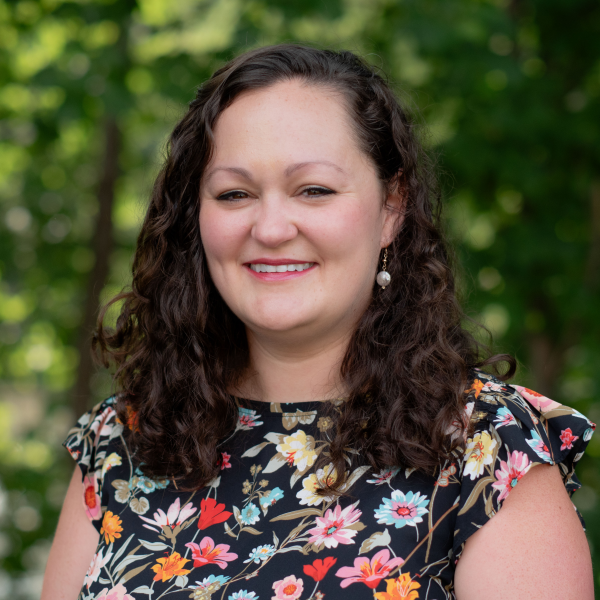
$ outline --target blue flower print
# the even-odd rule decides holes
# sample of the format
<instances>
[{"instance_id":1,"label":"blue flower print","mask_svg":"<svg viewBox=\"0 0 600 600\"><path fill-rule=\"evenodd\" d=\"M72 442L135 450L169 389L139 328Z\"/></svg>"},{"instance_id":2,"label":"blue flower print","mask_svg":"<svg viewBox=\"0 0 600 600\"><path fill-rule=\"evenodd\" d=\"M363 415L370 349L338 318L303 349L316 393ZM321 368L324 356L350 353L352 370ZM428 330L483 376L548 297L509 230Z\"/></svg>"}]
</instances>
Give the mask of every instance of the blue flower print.
<instances>
[{"instance_id":1,"label":"blue flower print","mask_svg":"<svg viewBox=\"0 0 600 600\"><path fill-rule=\"evenodd\" d=\"M254 503L250 503L241 511L240 515L240 519L243 525L252 525L259 521L260 516L260 512L258 508Z\"/></svg>"},{"instance_id":2,"label":"blue flower print","mask_svg":"<svg viewBox=\"0 0 600 600\"><path fill-rule=\"evenodd\" d=\"M284 497L283 489L282 491L278 486L264 495L259 501L262 508L265 509L273 505L277 501Z\"/></svg>"},{"instance_id":3,"label":"blue flower print","mask_svg":"<svg viewBox=\"0 0 600 600\"><path fill-rule=\"evenodd\" d=\"M144 477L140 477L137 482L136 487L146 493L151 493L155 491L157 486L154 481L148 478Z\"/></svg>"},{"instance_id":4,"label":"blue flower print","mask_svg":"<svg viewBox=\"0 0 600 600\"><path fill-rule=\"evenodd\" d=\"M274 555L275 551L275 547L272 545L262 545L255 548L251 551L249 555L249 559L242 562L247 563L252 561L257 564L268 559L270 557Z\"/></svg>"},{"instance_id":5,"label":"blue flower print","mask_svg":"<svg viewBox=\"0 0 600 600\"><path fill-rule=\"evenodd\" d=\"M240 407L239 406L238 411L239 416L238 419L237 430L249 430L253 428L264 424L259 420L261 415L258 415L255 410L248 409Z\"/></svg>"},{"instance_id":6,"label":"blue flower print","mask_svg":"<svg viewBox=\"0 0 600 600\"><path fill-rule=\"evenodd\" d=\"M421 496L420 492L414 493L410 490L406 495L397 489L392 492L391 499L383 498L383 502L378 509L375 510L375 516L379 524L393 525L397 528L401 528L407 525L417 528L417 524L423 521L422 516L430 511L426 508L429 503L429 499L425 496Z\"/></svg>"},{"instance_id":7,"label":"blue flower print","mask_svg":"<svg viewBox=\"0 0 600 600\"><path fill-rule=\"evenodd\" d=\"M217 575L219 576L211 575L202 580L202 582L196 581L197 586L196 587L200 589L207 589L211 584L218 583L219 587L226 583L230 578L229 576Z\"/></svg>"},{"instance_id":8,"label":"blue flower print","mask_svg":"<svg viewBox=\"0 0 600 600\"><path fill-rule=\"evenodd\" d=\"M389 486L389 482L397 475L400 470L400 467L392 467L385 469L381 470L378 474L375 474L373 479L366 480L368 484L369 483L377 485L381 485L387 483Z\"/></svg>"},{"instance_id":9,"label":"blue flower print","mask_svg":"<svg viewBox=\"0 0 600 600\"><path fill-rule=\"evenodd\" d=\"M154 480L146 477L138 466L135 470L134 477L129 482L129 489L136 487L145 493L151 493L158 489L165 489L169 483L167 479Z\"/></svg>"},{"instance_id":10,"label":"blue flower print","mask_svg":"<svg viewBox=\"0 0 600 600\"><path fill-rule=\"evenodd\" d=\"M514 416L507 407L502 407L497 410L496 415L494 422L496 429L503 426L516 425L517 422Z\"/></svg>"},{"instance_id":11,"label":"blue flower print","mask_svg":"<svg viewBox=\"0 0 600 600\"><path fill-rule=\"evenodd\" d=\"M546 462L552 463L551 455L547 446L535 430L530 430L530 433L533 439L526 439L527 444L537 453L540 458Z\"/></svg>"},{"instance_id":12,"label":"blue flower print","mask_svg":"<svg viewBox=\"0 0 600 600\"><path fill-rule=\"evenodd\" d=\"M253 592L249 592L245 590L241 590L228 596L228 600L258 600L259 597Z\"/></svg>"}]
</instances>

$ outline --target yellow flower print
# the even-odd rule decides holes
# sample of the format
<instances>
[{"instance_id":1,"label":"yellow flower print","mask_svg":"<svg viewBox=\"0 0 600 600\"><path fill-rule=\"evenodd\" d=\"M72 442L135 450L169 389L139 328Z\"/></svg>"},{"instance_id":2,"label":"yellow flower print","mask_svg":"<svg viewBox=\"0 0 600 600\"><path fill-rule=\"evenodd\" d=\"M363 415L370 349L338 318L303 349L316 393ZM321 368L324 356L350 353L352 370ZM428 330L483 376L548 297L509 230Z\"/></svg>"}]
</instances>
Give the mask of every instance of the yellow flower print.
<instances>
[{"instance_id":1,"label":"yellow flower print","mask_svg":"<svg viewBox=\"0 0 600 600\"><path fill-rule=\"evenodd\" d=\"M386 579L387 587L386 592L382 592L374 593L374 597L378 600L418 600L419 594L416 590L421 587L419 583L411 580L409 573L405 573L395 579Z\"/></svg>"},{"instance_id":2,"label":"yellow flower print","mask_svg":"<svg viewBox=\"0 0 600 600\"><path fill-rule=\"evenodd\" d=\"M124 531L121 526L122 522L121 519L110 511L105 512L100 533L100 534L105 536L105 544L113 543L115 539L121 537L120 532Z\"/></svg>"},{"instance_id":3,"label":"yellow flower print","mask_svg":"<svg viewBox=\"0 0 600 600\"><path fill-rule=\"evenodd\" d=\"M291 435L284 438L282 444L277 445L276 449L283 455L291 466L295 466L300 471L304 471L313 465L317 457L317 453L314 450L314 440L311 436L307 436L304 431L300 430Z\"/></svg>"},{"instance_id":4,"label":"yellow flower print","mask_svg":"<svg viewBox=\"0 0 600 600\"><path fill-rule=\"evenodd\" d=\"M122 464L122 460L118 453L113 452L109 456L105 458L102 469L101 475L101 479L103 479L106 473L110 469L115 466L119 466Z\"/></svg>"},{"instance_id":5,"label":"yellow flower print","mask_svg":"<svg viewBox=\"0 0 600 600\"><path fill-rule=\"evenodd\" d=\"M302 483L303 487L295 496L300 499L300 505L307 505L311 506L319 504L326 500L328 501L333 498L316 494L317 489L333 483L336 477L335 471L330 463L323 469L318 469L316 473L312 473L303 479Z\"/></svg>"},{"instance_id":6,"label":"yellow flower print","mask_svg":"<svg viewBox=\"0 0 600 600\"><path fill-rule=\"evenodd\" d=\"M467 458L463 476L469 475L472 481L482 475L485 465L489 465L493 462L494 456L493 452L498 443L493 439L487 431L484 432L476 434L473 438L469 439L465 454Z\"/></svg>"}]
</instances>

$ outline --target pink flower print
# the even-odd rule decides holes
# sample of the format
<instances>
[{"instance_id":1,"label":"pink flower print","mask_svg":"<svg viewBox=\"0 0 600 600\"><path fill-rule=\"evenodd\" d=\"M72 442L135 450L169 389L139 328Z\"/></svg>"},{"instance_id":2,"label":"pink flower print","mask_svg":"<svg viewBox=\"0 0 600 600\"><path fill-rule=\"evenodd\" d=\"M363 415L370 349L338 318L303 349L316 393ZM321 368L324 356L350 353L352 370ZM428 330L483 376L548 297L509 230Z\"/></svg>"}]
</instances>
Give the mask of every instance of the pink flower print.
<instances>
[{"instance_id":1,"label":"pink flower print","mask_svg":"<svg viewBox=\"0 0 600 600\"><path fill-rule=\"evenodd\" d=\"M538 410L543 413L560 406L558 403L548 398L537 392L519 385L513 385L512 387L518 391L525 400L526 400Z\"/></svg>"},{"instance_id":2,"label":"pink flower print","mask_svg":"<svg viewBox=\"0 0 600 600\"><path fill-rule=\"evenodd\" d=\"M231 468L232 464L228 461L231 457L231 455L225 452L222 452L221 455L220 465L221 469L222 470L226 468Z\"/></svg>"},{"instance_id":3,"label":"pink flower print","mask_svg":"<svg viewBox=\"0 0 600 600\"><path fill-rule=\"evenodd\" d=\"M501 461L500 469L496 470L495 475L498 480L491 485L501 491L498 498L498 502L503 501L518 482L527 472L531 466L527 455L519 451L515 451L508 455L508 461Z\"/></svg>"},{"instance_id":4,"label":"pink flower print","mask_svg":"<svg viewBox=\"0 0 600 600\"><path fill-rule=\"evenodd\" d=\"M127 594L127 589L121 584L119 584L111 589L105 588L95 597L95 600L135 600L132 595Z\"/></svg>"},{"instance_id":5,"label":"pink flower print","mask_svg":"<svg viewBox=\"0 0 600 600\"><path fill-rule=\"evenodd\" d=\"M567 427L567 429L561 431L560 437L562 444L560 450L571 449L573 446L573 442L580 438L578 436L574 436L571 429Z\"/></svg>"},{"instance_id":6,"label":"pink flower print","mask_svg":"<svg viewBox=\"0 0 600 600\"><path fill-rule=\"evenodd\" d=\"M172 529L181 524L196 512L197 508L193 507L191 503L187 503L184 507L180 509L180 501L178 497L170 506L166 515L163 510L159 508L157 512L154 513L154 520L141 516L140 518L151 525L144 525L144 527L154 531L161 532L164 526L168 526Z\"/></svg>"},{"instance_id":7,"label":"pink flower print","mask_svg":"<svg viewBox=\"0 0 600 600\"><path fill-rule=\"evenodd\" d=\"M340 585L343 589L354 583L361 582L371 589L375 589L381 580L389 575L392 569L403 564L405 560L399 557L390 560L390 555L389 550L383 549L375 554L371 560L366 557L359 557L354 560L354 567L342 567L336 572L336 576L344 578Z\"/></svg>"},{"instance_id":8,"label":"pink flower print","mask_svg":"<svg viewBox=\"0 0 600 600\"><path fill-rule=\"evenodd\" d=\"M502 391L503 387L502 384L496 383L492 381L487 381L484 385L481 390L481 392L489 392L494 391L498 392Z\"/></svg>"},{"instance_id":9,"label":"pink flower print","mask_svg":"<svg viewBox=\"0 0 600 600\"><path fill-rule=\"evenodd\" d=\"M303 581L301 578L297 578L293 575L289 575L283 579L273 583L272 587L275 592L275 596L272 596L272 600L297 600L303 592Z\"/></svg>"},{"instance_id":10,"label":"pink flower print","mask_svg":"<svg viewBox=\"0 0 600 600\"><path fill-rule=\"evenodd\" d=\"M197 567L208 564L216 564L222 569L226 569L227 562L232 561L238 558L237 554L228 552L230 546L226 544L215 544L212 538L206 536L201 540L200 545L192 542L184 545L192 550L192 557L194 561L194 567Z\"/></svg>"},{"instance_id":11,"label":"pink flower print","mask_svg":"<svg viewBox=\"0 0 600 600\"><path fill-rule=\"evenodd\" d=\"M106 565L113 555L111 551L107 553L106 557L103 557L103 549L99 549L101 550L96 554L95 554L87 571L83 582L89 590L90 585L97 580L99 576L101 571Z\"/></svg>"},{"instance_id":12,"label":"pink flower print","mask_svg":"<svg viewBox=\"0 0 600 600\"><path fill-rule=\"evenodd\" d=\"M308 541L317 545L323 544L328 548L333 548L338 546L338 544L351 544L355 542L351 539L357 534L357 530L347 528L358 521L362 512L351 505L343 509L338 505L333 509L328 509L323 517L316 517L315 521L316 527L310 529L307 533L312 534Z\"/></svg>"}]
</instances>

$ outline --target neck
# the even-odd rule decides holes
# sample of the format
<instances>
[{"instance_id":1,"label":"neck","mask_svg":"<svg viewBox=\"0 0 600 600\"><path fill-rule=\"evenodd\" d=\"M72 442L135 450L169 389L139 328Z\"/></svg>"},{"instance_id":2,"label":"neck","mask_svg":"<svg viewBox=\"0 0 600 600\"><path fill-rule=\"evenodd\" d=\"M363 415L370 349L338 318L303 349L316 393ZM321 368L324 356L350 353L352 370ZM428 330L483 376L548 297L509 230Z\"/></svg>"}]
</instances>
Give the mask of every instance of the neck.
<instances>
[{"instance_id":1,"label":"neck","mask_svg":"<svg viewBox=\"0 0 600 600\"><path fill-rule=\"evenodd\" d=\"M318 340L295 340L291 344L289 338L282 345L281 340L275 340L270 337L263 337L247 330L251 369L238 391L240 396L270 402L296 402L322 400L337 398L344 395L344 390L339 377L339 371L351 334L331 335L328 340L320 336Z\"/></svg>"}]
</instances>

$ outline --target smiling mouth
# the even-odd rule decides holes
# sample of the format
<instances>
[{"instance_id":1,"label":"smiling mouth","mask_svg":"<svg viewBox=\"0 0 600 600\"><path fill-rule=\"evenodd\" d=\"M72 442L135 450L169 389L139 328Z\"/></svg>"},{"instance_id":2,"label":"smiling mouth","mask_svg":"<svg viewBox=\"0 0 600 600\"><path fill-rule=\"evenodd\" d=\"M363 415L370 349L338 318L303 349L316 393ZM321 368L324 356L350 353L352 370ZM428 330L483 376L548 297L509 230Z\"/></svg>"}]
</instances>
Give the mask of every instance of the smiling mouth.
<instances>
[{"instance_id":1,"label":"smiling mouth","mask_svg":"<svg viewBox=\"0 0 600 600\"><path fill-rule=\"evenodd\" d=\"M258 263L250 263L249 265L250 269L258 273L280 273L296 271L303 271L312 267L315 263L306 262L308 263L297 263L278 265L274 265Z\"/></svg>"}]
</instances>

